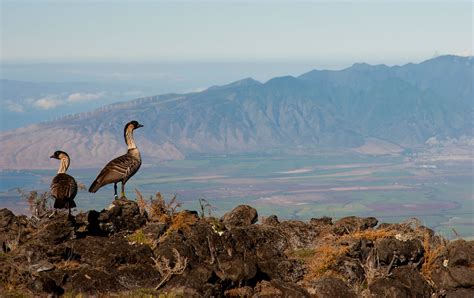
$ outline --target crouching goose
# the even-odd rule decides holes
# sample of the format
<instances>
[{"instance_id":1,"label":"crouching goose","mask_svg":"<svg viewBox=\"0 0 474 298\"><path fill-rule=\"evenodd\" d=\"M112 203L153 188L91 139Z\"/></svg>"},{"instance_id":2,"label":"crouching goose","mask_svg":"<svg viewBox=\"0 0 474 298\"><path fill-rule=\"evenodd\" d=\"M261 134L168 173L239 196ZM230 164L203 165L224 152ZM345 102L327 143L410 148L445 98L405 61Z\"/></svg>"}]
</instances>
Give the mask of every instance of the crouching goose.
<instances>
[{"instance_id":1,"label":"crouching goose","mask_svg":"<svg viewBox=\"0 0 474 298\"><path fill-rule=\"evenodd\" d=\"M54 177L50 186L50 191L52 196L55 200L54 204L54 208L59 209L68 209L68 213L70 217L71 212L71 208L77 207L74 200L78 190L77 184L74 178L66 173L67 170L70 164L70 160L69 156L66 152L62 151L57 151L49 158L52 158L60 160L60 164L59 169L56 176Z\"/></svg>"},{"instance_id":2,"label":"crouching goose","mask_svg":"<svg viewBox=\"0 0 474 298\"><path fill-rule=\"evenodd\" d=\"M112 160L104 167L90 187L88 192L94 193L106 184L114 183L114 198L117 199L117 183L121 181L121 196L125 197L125 183L137 172L141 165L141 155L134 141L133 134L134 130L144 126L135 121L131 121L125 125L124 132L125 143L127 144L128 148L127 153Z\"/></svg>"}]
</instances>

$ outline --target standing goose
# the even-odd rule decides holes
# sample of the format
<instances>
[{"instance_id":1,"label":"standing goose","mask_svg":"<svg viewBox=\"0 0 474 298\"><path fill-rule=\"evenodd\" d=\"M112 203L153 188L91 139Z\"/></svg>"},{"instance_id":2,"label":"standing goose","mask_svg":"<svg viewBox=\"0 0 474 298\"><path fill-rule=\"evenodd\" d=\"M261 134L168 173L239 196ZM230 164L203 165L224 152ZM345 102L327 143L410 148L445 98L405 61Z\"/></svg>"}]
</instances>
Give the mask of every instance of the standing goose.
<instances>
[{"instance_id":1,"label":"standing goose","mask_svg":"<svg viewBox=\"0 0 474 298\"><path fill-rule=\"evenodd\" d=\"M141 156L133 138L133 130L144 126L135 121L131 121L125 125L124 132L125 143L127 144L128 148L127 153L112 160L104 167L90 187L88 192L94 193L103 186L107 184L114 183L114 198L117 199L117 183L122 182L121 197L125 197L125 183L137 172L141 165Z\"/></svg>"},{"instance_id":2,"label":"standing goose","mask_svg":"<svg viewBox=\"0 0 474 298\"><path fill-rule=\"evenodd\" d=\"M74 178L66 173L67 170L70 164L70 159L67 153L62 151L57 151L49 158L52 158L60 160L60 164L59 169L56 176L54 177L50 186L51 195L55 198L54 208L59 209L69 209L68 214L71 215L71 208L77 207L74 200L78 190L77 184Z\"/></svg>"}]
</instances>

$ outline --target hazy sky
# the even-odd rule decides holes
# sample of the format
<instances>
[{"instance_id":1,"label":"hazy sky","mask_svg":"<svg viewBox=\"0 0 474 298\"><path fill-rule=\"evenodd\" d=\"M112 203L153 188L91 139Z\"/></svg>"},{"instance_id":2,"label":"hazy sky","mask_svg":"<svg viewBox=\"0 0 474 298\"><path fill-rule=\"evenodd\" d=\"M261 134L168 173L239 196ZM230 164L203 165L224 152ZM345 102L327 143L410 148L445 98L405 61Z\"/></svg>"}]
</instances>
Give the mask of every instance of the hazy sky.
<instances>
[{"instance_id":1,"label":"hazy sky","mask_svg":"<svg viewBox=\"0 0 474 298\"><path fill-rule=\"evenodd\" d=\"M278 60L337 60L375 62L419 61L430 58L438 54L465 54L473 51L473 2L448 1L444 2L374 1L346 1L342 2L306 1L234 1L224 4L218 1L13 1L1 0L1 62L70 61L243 61Z\"/></svg>"}]
</instances>

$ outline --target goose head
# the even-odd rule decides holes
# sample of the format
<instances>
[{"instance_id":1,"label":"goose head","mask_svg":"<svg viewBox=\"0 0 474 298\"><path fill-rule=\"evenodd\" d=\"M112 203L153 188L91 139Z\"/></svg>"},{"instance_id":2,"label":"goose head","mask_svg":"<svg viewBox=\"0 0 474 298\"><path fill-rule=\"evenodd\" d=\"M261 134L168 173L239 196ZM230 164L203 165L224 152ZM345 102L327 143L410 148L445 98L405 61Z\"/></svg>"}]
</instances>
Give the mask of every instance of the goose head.
<instances>
[{"instance_id":1,"label":"goose head","mask_svg":"<svg viewBox=\"0 0 474 298\"><path fill-rule=\"evenodd\" d=\"M144 126L137 121L134 120L129 122L125 125L125 130L131 129L133 130Z\"/></svg>"},{"instance_id":2,"label":"goose head","mask_svg":"<svg viewBox=\"0 0 474 298\"><path fill-rule=\"evenodd\" d=\"M66 152L58 150L59 151L55 151L53 155L49 157L51 158L58 159L58 160L65 159L69 159L69 155Z\"/></svg>"},{"instance_id":3,"label":"goose head","mask_svg":"<svg viewBox=\"0 0 474 298\"><path fill-rule=\"evenodd\" d=\"M60 160L60 164L59 168L58 173L64 173L66 172L68 168L70 163L70 159L68 154L66 152L58 150L59 151L55 151L54 154L49 158L52 158Z\"/></svg>"}]
</instances>

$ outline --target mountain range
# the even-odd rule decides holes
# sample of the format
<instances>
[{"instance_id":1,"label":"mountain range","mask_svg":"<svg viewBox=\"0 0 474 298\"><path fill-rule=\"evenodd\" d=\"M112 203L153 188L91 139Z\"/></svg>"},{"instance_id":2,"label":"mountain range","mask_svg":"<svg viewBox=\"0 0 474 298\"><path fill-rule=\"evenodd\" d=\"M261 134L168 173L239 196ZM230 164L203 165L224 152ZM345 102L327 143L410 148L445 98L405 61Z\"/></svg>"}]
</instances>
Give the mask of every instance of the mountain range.
<instances>
[{"instance_id":1,"label":"mountain range","mask_svg":"<svg viewBox=\"0 0 474 298\"><path fill-rule=\"evenodd\" d=\"M201 92L182 94L169 94L147 97L105 106L89 112L73 114L55 121L42 123L0 133L0 169L47 168L57 166L47 158L56 150L61 149L71 154L73 167L100 167L112 157L123 153L126 149L123 139L123 125L133 118L146 126L135 132L137 143L142 152L144 162L150 164L160 160L181 159L192 153L226 153L267 151L272 149L315 148L354 148L362 146L369 139L380 140L407 148L422 146L430 137L447 138L472 137L473 87L473 57L441 56L420 63L396 66L357 64L339 71L314 70L296 77L288 76L274 78L264 83L248 78L223 86L213 86Z\"/></svg>"}]
</instances>

